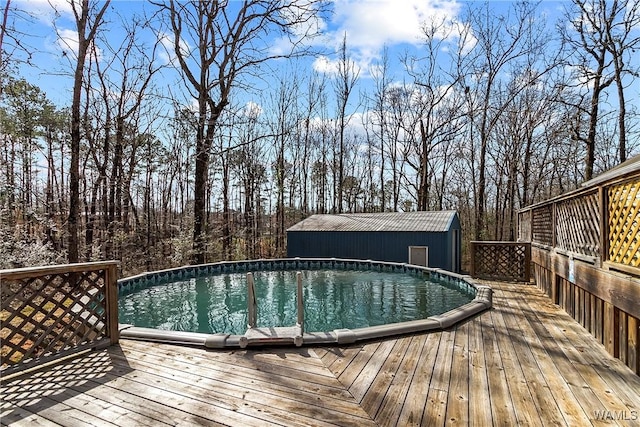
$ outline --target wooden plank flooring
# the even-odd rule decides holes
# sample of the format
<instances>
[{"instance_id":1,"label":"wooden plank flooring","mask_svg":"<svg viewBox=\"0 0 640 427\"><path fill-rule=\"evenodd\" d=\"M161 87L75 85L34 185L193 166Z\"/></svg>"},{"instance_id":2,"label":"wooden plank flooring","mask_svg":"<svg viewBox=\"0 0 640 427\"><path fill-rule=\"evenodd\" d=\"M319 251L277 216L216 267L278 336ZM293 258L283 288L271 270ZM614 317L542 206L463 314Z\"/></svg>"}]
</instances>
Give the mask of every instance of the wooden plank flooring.
<instances>
[{"instance_id":1,"label":"wooden plank flooring","mask_svg":"<svg viewBox=\"0 0 640 427\"><path fill-rule=\"evenodd\" d=\"M513 425L535 426L640 425L640 378L608 353L590 334L533 286L494 283L494 308L448 331L420 334L341 347L274 348L263 350L208 351L204 349L122 340L118 346L86 355L61 365L1 385L0 423L4 425L125 426L161 425L310 426Z\"/></svg>"}]
</instances>

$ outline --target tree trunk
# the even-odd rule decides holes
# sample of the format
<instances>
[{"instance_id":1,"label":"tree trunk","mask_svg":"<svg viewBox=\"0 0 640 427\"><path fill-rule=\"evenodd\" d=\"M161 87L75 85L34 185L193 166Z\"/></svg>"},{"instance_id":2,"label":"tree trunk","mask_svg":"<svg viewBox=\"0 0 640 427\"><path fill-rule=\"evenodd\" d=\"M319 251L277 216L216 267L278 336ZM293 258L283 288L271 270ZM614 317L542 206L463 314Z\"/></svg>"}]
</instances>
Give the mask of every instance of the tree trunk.
<instances>
[{"instance_id":1,"label":"tree trunk","mask_svg":"<svg viewBox=\"0 0 640 427\"><path fill-rule=\"evenodd\" d=\"M422 152L419 161L420 162L419 169L419 185L417 195L417 211L424 211L428 210L428 172L427 168L428 160L428 150L427 137L424 122L421 118L420 123L420 135Z\"/></svg>"},{"instance_id":2,"label":"tree trunk","mask_svg":"<svg viewBox=\"0 0 640 427\"><path fill-rule=\"evenodd\" d=\"M76 65L74 73L74 82L71 113L71 129L70 134L71 138L69 184L70 192L68 226L69 240L68 259L69 263L76 263L79 259L79 240L78 227L80 218L80 196L79 192L80 176L79 172L81 131L81 96L84 79L84 70L87 51L95 37L97 29L101 23L103 16L109 5L110 0L106 0L96 15L88 35L86 34L89 11L89 0L82 0L79 12L76 3L71 3L75 15L78 37L78 48Z\"/></svg>"},{"instance_id":3,"label":"tree trunk","mask_svg":"<svg viewBox=\"0 0 640 427\"><path fill-rule=\"evenodd\" d=\"M194 186L194 219L193 242L193 255L192 262L195 264L205 264L205 235L204 237L206 214L206 201L209 153L200 140L196 146Z\"/></svg>"}]
</instances>

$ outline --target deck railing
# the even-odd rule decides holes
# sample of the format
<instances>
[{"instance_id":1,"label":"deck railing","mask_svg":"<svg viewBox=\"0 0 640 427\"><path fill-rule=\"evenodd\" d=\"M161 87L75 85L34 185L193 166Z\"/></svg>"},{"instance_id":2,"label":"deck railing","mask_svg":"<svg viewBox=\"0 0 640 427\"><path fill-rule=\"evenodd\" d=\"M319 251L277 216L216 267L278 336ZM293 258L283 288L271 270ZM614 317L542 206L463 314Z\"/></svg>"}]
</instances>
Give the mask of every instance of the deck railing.
<instances>
[{"instance_id":1,"label":"deck railing","mask_svg":"<svg viewBox=\"0 0 640 427\"><path fill-rule=\"evenodd\" d=\"M529 282L531 274L530 270L531 262L531 244L524 242L480 241L472 241L470 246L471 250L471 276L477 278L493 280L507 280L522 281Z\"/></svg>"},{"instance_id":2,"label":"deck railing","mask_svg":"<svg viewBox=\"0 0 640 427\"><path fill-rule=\"evenodd\" d=\"M571 315L597 338L613 356L623 360L635 373L640 373L640 305L637 298L640 293L640 157L585 184L580 189L526 208L519 212L519 241L531 242L533 275L536 283L555 302Z\"/></svg>"},{"instance_id":3,"label":"deck railing","mask_svg":"<svg viewBox=\"0 0 640 427\"><path fill-rule=\"evenodd\" d=\"M77 351L118 343L117 284L117 261L4 270L0 270L1 307L0 311L2 347L1 353L2 375L8 375L70 354Z\"/></svg>"},{"instance_id":4,"label":"deck railing","mask_svg":"<svg viewBox=\"0 0 640 427\"><path fill-rule=\"evenodd\" d=\"M637 175L581 189L519 211L519 241L531 242L535 246L553 250L608 270L617 270L640 278L640 171Z\"/></svg>"}]
</instances>

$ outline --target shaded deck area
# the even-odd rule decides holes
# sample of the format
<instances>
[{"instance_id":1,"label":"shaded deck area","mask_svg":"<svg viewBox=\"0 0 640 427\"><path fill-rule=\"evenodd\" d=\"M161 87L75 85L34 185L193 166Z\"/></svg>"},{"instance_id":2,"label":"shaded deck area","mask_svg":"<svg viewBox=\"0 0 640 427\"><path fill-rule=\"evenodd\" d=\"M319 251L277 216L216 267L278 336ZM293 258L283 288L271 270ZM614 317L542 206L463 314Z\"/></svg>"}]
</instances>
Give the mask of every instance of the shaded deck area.
<instances>
[{"instance_id":1,"label":"shaded deck area","mask_svg":"<svg viewBox=\"0 0 640 427\"><path fill-rule=\"evenodd\" d=\"M494 283L494 308L450 330L340 347L221 351L121 340L120 344L2 385L2 404L0 413L2 425L156 425L317 425L364 426L427 425L569 425L640 425L640 378L619 360L612 358L588 332L532 285Z\"/></svg>"}]
</instances>

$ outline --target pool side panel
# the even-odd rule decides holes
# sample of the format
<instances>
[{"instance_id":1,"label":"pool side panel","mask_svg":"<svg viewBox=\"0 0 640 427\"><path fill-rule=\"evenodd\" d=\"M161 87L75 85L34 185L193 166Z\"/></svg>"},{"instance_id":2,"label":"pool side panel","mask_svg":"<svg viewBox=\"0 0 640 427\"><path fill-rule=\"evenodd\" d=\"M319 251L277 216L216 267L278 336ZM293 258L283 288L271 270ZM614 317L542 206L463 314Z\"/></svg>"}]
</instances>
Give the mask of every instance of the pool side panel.
<instances>
[{"instance_id":1,"label":"pool side panel","mask_svg":"<svg viewBox=\"0 0 640 427\"><path fill-rule=\"evenodd\" d=\"M200 333L163 330L131 326L120 330L120 337L157 342L169 342L178 344L195 345L199 346L204 345L209 335Z\"/></svg>"},{"instance_id":2,"label":"pool side panel","mask_svg":"<svg viewBox=\"0 0 640 427\"><path fill-rule=\"evenodd\" d=\"M213 272L238 272L269 268L284 269L343 268L347 269L367 266L370 270L408 272L425 272L435 279L450 282L453 278L459 286L475 290L475 298L471 302L442 314L419 320L355 329L340 329L329 332L318 332L304 333L302 345L313 345L346 344L398 335L447 329L462 321L478 314L492 306L492 290L489 286L479 285L469 276L454 273L443 270L406 264L364 260L314 259L297 259L262 260L235 262L224 262L199 266L184 267L185 275L180 275L180 269L163 270L161 277L178 278L190 277L194 274L209 274ZM242 335L212 334L161 330L137 327L130 325L120 325L120 337L124 338L186 345L203 346L207 348L239 348ZM143 274L119 281L119 288L131 292L131 283L150 279L154 273ZM270 344L257 342L250 344L252 348Z\"/></svg>"}]
</instances>

